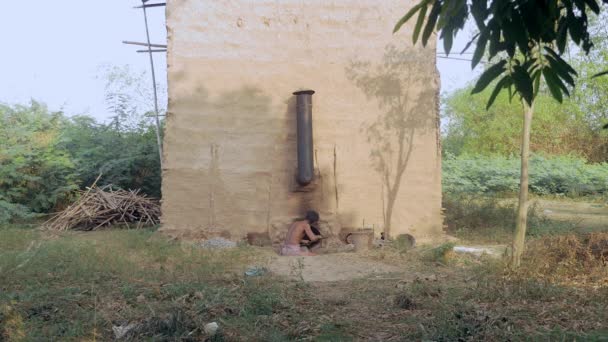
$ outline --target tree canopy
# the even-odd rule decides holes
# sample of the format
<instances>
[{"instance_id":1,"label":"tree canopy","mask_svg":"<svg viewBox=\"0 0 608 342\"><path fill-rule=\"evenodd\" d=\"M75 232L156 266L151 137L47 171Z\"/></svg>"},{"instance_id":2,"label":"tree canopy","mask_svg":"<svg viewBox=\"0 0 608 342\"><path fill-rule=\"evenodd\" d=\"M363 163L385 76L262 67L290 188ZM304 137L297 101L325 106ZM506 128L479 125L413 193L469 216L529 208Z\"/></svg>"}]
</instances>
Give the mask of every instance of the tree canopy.
<instances>
[{"instance_id":1,"label":"tree canopy","mask_svg":"<svg viewBox=\"0 0 608 342\"><path fill-rule=\"evenodd\" d=\"M464 27L469 15L473 18L478 32L465 48L463 52L476 43L472 59L473 68L486 56L492 63L481 76L472 90L475 93L481 92L496 79L494 89L489 98L487 107L491 106L501 90L508 89L511 98L517 94L530 105L536 95L540 85L540 79L544 79L553 98L562 103L564 95L570 95L577 73L573 67L562 57L571 41L586 54L591 52L594 45L589 30L590 16L601 12L607 0L547 0L543 1L531 0L421 0L395 25L395 32L417 14L413 35L414 44L420 39L423 45L427 44L432 34L436 29L442 39L446 53L451 53L454 38Z\"/></svg>"},{"instance_id":2,"label":"tree canopy","mask_svg":"<svg viewBox=\"0 0 608 342\"><path fill-rule=\"evenodd\" d=\"M601 129L603 125L608 124L607 100L608 86L608 77L592 78L604 66L608 65L608 28L603 24L608 18L608 12L604 12L602 16L595 17L590 23L589 31L595 46L591 53L586 54L582 51L569 53L566 59L580 74L575 80L577 86L570 96L560 104L553 100L548 87L542 86L535 100L535 118L532 124L531 152L549 155L575 154L591 162L608 162L608 132ZM444 151L453 154L515 155L519 153L520 129L522 124L521 105L511 101L507 93L499 94L493 106L487 110L485 107L492 93L490 87L476 95L470 96L473 84L445 96L443 102L444 128L443 133L444 137L443 144Z\"/></svg>"}]
</instances>

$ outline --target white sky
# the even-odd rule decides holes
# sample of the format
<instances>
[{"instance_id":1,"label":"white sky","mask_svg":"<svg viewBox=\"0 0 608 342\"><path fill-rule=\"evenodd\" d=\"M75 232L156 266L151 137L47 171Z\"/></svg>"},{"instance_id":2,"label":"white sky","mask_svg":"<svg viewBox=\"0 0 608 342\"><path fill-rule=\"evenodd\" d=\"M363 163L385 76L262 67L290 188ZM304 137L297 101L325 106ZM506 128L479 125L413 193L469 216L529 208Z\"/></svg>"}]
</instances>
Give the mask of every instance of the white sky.
<instances>
[{"instance_id":1,"label":"white sky","mask_svg":"<svg viewBox=\"0 0 608 342\"><path fill-rule=\"evenodd\" d=\"M32 99L44 102L53 110L62 110L67 114L89 114L103 121L109 117L104 100L104 81L101 69L103 65L130 66L133 71L149 71L147 55L136 53L138 47L122 44L122 40L145 41L145 33L142 11L131 8L142 3L135 0L101 0L97 1L65 0L48 1L36 0L20 0L16 1L3 1L0 13L0 35L3 47L0 53L0 103L25 103ZM474 77L469 62L453 60L438 59L438 66L442 80L442 92L449 91L463 86ZM164 7L148 9L152 43L165 44ZM163 53L155 53L155 59L158 83L166 83L166 61ZM459 50L467 43L468 35L464 34L455 40L454 51ZM469 55L460 56L456 53L450 57L470 59ZM438 50L442 50L441 43Z\"/></svg>"}]
</instances>

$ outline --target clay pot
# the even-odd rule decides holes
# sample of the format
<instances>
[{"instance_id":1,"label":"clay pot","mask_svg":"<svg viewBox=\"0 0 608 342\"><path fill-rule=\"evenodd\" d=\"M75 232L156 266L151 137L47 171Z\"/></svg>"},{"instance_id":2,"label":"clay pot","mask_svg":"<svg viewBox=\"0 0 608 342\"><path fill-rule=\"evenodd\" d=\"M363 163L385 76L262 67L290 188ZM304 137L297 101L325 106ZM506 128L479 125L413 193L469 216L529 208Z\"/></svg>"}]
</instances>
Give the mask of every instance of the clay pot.
<instances>
[{"instance_id":1,"label":"clay pot","mask_svg":"<svg viewBox=\"0 0 608 342\"><path fill-rule=\"evenodd\" d=\"M358 252L370 250L372 248L372 244L374 233L372 229L362 229L351 232L346 238L346 241L354 245L355 246L354 251Z\"/></svg>"}]
</instances>

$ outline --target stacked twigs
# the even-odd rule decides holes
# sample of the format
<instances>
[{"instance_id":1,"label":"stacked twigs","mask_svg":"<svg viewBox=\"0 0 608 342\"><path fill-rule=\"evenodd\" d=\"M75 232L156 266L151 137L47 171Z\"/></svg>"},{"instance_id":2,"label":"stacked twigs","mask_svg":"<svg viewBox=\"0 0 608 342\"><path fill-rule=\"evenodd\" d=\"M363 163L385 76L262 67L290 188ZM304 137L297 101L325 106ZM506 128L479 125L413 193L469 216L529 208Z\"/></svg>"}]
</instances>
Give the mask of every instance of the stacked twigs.
<instances>
[{"instance_id":1,"label":"stacked twigs","mask_svg":"<svg viewBox=\"0 0 608 342\"><path fill-rule=\"evenodd\" d=\"M124 225L128 228L139 228L145 225L159 224L160 208L156 201L143 195L139 194L139 190L114 190L110 184L99 188L94 185L86 191L82 191L77 201L44 223L43 227L54 230L68 230L72 229L85 230L93 230L114 225Z\"/></svg>"}]
</instances>

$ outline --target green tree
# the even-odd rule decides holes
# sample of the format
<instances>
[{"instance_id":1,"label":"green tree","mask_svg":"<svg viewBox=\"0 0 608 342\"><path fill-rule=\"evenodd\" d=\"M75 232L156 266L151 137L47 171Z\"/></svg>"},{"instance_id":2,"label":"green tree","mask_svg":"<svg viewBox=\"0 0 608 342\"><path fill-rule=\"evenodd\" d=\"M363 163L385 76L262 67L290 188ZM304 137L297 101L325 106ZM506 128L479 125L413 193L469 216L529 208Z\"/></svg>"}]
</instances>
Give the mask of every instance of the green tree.
<instances>
[{"instance_id":1,"label":"green tree","mask_svg":"<svg viewBox=\"0 0 608 342\"><path fill-rule=\"evenodd\" d=\"M520 192L515 236L512 246L512 264L515 268L520 264L524 246L524 241L527 223L528 167L531 123L541 79L544 79L550 92L555 99L562 103L564 94L570 95L569 86L574 86L574 77L577 73L561 56L566 50L569 40L581 48L588 54L593 46L589 31L589 13L600 14L602 3L595 0L550 0L546 1L526 0L507 1L501 0L473 0L469 3L465 0L422 0L411 9L395 26L395 31L399 30L405 23L418 14L413 33L414 44L421 37L423 45L427 44L432 34L436 29L443 40L445 52L450 53L455 35L463 29L468 16L472 16L479 32L470 43L477 42L472 59L472 67L476 66L486 54L493 63L480 77L473 89L473 93L481 92L496 79L494 90L490 96L487 107L490 107L502 89L508 89L510 97L516 94L520 97L523 109L523 126L521 142L521 163Z\"/></svg>"},{"instance_id":2,"label":"green tree","mask_svg":"<svg viewBox=\"0 0 608 342\"><path fill-rule=\"evenodd\" d=\"M113 121L107 124L101 124L86 116L78 116L72 118L63 130L61 148L68 151L76 167L81 186L89 186L101 172L102 175L97 185L111 184L124 189L140 189L145 193L152 196L160 197L160 169L154 127L144 119L128 128L122 127L117 127Z\"/></svg>"},{"instance_id":3,"label":"green tree","mask_svg":"<svg viewBox=\"0 0 608 342\"><path fill-rule=\"evenodd\" d=\"M61 204L69 198L71 191L77 188L77 173L68 151L60 147L61 143L61 131L68 121L61 112L50 112L46 106L33 101L29 106L0 106L0 222L5 222L15 218L22 218L29 217L31 213L42 213L50 210Z\"/></svg>"},{"instance_id":4,"label":"green tree","mask_svg":"<svg viewBox=\"0 0 608 342\"><path fill-rule=\"evenodd\" d=\"M579 86L573 94L561 104L557 103L546 90L541 90L535 101L535 118L531 125L534 133L531 137L530 148L532 152L548 155L557 155L572 154L580 156L591 162L608 162L608 131L601 129L601 124L608 121L604 108L601 104L604 100L604 96L600 96L603 88L608 86L608 78L586 78L580 77ZM486 103L491 94L490 88L476 95L470 95L471 86L453 92L443 99L443 118L444 124L442 145L445 152L456 155L465 154L499 155L510 156L518 153L520 132L522 127L521 104L510 101L508 94L504 93L499 95L492 107L486 110ZM585 64L580 66L581 74L589 69L596 68L595 64Z\"/></svg>"},{"instance_id":5,"label":"green tree","mask_svg":"<svg viewBox=\"0 0 608 342\"><path fill-rule=\"evenodd\" d=\"M492 107L486 110L486 104L491 93L489 89L475 95L470 95L471 86L453 92L444 99L444 119L446 123L443 146L445 151L455 155L466 154L499 155L508 156L518 154L522 122L521 111L521 104L510 101L508 93L499 94ZM535 133L531 138L531 151L554 155L573 152L587 157L587 150L582 145L578 145L578 140L574 142L568 141L569 133L575 122L578 110L575 101L567 101L561 106L548 95L540 93L536 100L535 120L532 127Z\"/></svg>"},{"instance_id":6,"label":"green tree","mask_svg":"<svg viewBox=\"0 0 608 342\"><path fill-rule=\"evenodd\" d=\"M89 185L102 173L98 185L112 184L114 186L126 189L140 189L149 196L160 197L161 173L154 123L150 116L153 107L152 96L145 72L135 72L127 66L102 66L101 72L105 85L105 98L108 111L111 115L108 123L101 123L88 116L73 116L63 131L63 147L70 152L78 171L81 186ZM166 90L160 86L161 99L166 98Z\"/></svg>"},{"instance_id":7,"label":"green tree","mask_svg":"<svg viewBox=\"0 0 608 342\"><path fill-rule=\"evenodd\" d=\"M532 124L531 151L552 155L571 154L579 155L592 162L603 162L608 160L608 132L601 127L608 122L608 113L605 109L608 104L605 96L608 92L608 77L592 78L608 64L608 30L604 24L608 18L608 12L591 20L590 32L596 47L588 55L581 51L569 54L568 60L580 72L576 82L577 86L569 98L565 98L561 105L554 101L546 86L541 88L535 100L535 119ZM511 101L509 95L504 93L498 95L492 107L484 109L493 91L487 88L478 94L470 96L473 85L449 94L443 101L445 127L444 132L444 151L455 155L479 153L486 155L492 154L513 155L517 153L519 144L518 138L522 120L520 115L521 105Z\"/></svg>"}]
</instances>

